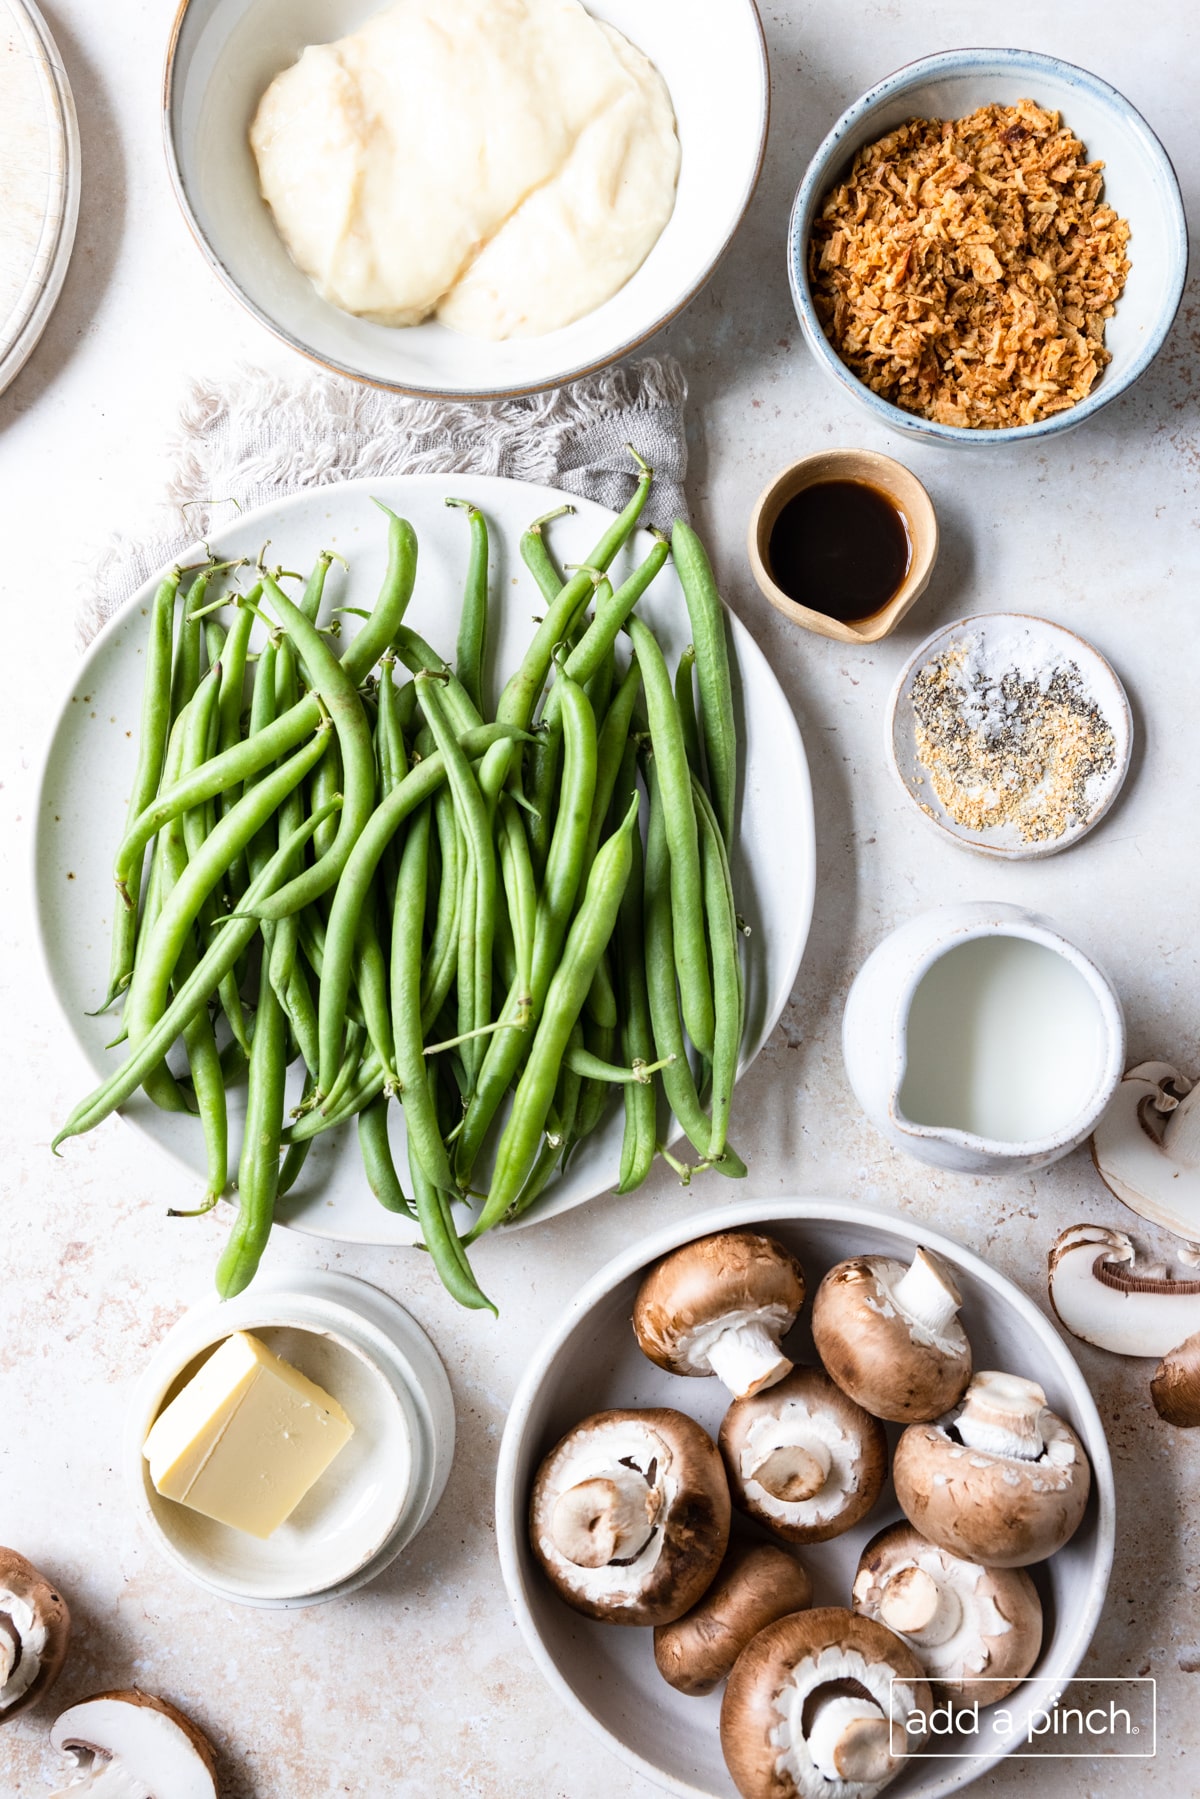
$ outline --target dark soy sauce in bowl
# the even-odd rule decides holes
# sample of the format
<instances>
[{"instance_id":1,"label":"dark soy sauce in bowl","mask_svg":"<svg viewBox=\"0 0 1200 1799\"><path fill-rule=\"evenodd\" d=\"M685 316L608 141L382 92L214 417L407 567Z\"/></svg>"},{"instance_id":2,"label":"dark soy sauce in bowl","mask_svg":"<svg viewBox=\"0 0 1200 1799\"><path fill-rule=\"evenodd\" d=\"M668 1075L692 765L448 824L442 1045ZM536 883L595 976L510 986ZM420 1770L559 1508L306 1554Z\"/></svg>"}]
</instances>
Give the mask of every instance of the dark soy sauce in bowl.
<instances>
[{"instance_id":1,"label":"dark soy sauce in bowl","mask_svg":"<svg viewBox=\"0 0 1200 1799\"><path fill-rule=\"evenodd\" d=\"M893 599L907 576L912 560L912 542L905 517L892 500L872 484L857 480L828 480L808 485L784 503L770 531L767 553L768 570L778 587L796 603L844 623L860 623L876 615Z\"/></svg>"}]
</instances>

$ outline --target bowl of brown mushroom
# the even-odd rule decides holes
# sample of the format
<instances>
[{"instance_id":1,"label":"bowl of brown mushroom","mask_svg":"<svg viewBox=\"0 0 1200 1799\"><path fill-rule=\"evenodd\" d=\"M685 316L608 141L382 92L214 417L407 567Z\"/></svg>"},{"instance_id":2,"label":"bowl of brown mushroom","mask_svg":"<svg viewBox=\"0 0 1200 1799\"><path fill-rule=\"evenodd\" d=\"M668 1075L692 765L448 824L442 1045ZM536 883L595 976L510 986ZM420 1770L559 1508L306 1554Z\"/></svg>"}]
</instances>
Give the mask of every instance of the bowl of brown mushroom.
<instances>
[{"instance_id":1,"label":"bowl of brown mushroom","mask_svg":"<svg viewBox=\"0 0 1200 1799\"><path fill-rule=\"evenodd\" d=\"M1078 1670L1100 1616L1112 1563L1115 1520L1111 1462L1099 1416L1073 1357L1043 1312L977 1255L905 1219L841 1202L800 1199L730 1205L655 1234L610 1263L579 1294L533 1355L508 1417L497 1474L496 1530L505 1583L529 1651L564 1703L645 1779L689 1799L867 1799L880 1791L927 1799L957 1791L1022 1742L1045 1688L1030 1673L1064 1686ZM978 1734L925 1734L945 1704L978 1709Z\"/></svg>"}]
</instances>

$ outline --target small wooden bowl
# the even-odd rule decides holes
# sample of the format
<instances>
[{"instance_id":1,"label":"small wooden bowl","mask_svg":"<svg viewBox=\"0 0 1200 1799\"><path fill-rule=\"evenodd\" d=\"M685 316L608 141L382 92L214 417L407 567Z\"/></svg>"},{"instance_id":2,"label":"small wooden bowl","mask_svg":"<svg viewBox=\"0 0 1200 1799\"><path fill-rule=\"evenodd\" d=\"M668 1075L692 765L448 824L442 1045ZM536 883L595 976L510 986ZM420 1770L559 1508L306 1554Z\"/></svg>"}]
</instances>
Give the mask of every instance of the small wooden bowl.
<instances>
[{"instance_id":1,"label":"small wooden bowl","mask_svg":"<svg viewBox=\"0 0 1200 1799\"><path fill-rule=\"evenodd\" d=\"M830 450L800 459L780 472L758 498L748 526L748 553L752 573L762 593L781 613L806 629L846 643L872 644L890 634L926 588L938 555L939 535L935 512L926 490L913 474L893 459L876 452L861 450ZM899 589L884 608L867 620L846 623L793 601L774 581L767 558L772 529L784 505L803 489L831 480L856 480L869 484L887 496L903 516L911 543L910 567Z\"/></svg>"}]
</instances>

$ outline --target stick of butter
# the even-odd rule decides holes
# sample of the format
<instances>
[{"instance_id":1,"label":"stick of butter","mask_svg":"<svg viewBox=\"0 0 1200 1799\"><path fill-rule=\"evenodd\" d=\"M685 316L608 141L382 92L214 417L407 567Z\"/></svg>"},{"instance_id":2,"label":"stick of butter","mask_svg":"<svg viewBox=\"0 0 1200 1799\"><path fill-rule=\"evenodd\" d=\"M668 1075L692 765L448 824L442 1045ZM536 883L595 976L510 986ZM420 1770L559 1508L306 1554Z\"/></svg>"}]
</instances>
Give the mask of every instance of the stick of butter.
<instances>
[{"instance_id":1,"label":"stick of butter","mask_svg":"<svg viewBox=\"0 0 1200 1799\"><path fill-rule=\"evenodd\" d=\"M348 1441L355 1427L332 1397L249 1333L236 1332L224 1341L156 1419L143 1447L157 1493L260 1539L266 1539L291 1513Z\"/></svg>"}]
</instances>

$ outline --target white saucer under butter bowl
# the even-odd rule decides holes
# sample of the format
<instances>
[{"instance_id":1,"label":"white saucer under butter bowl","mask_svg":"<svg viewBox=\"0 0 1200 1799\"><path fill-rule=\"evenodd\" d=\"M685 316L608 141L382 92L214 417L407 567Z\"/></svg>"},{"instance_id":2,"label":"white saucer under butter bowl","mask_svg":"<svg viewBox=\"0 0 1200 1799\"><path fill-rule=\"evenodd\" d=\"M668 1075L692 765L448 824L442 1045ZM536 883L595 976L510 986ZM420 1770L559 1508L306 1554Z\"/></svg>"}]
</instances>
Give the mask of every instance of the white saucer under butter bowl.
<instances>
[{"instance_id":1,"label":"white saucer under butter bowl","mask_svg":"<svg viewBox=\"0 0 1200 1799\"><path fill-rule=\"evenodd\" d=\"M388 1294L348 1275L317 1273L260 1276L251 1290L225 1303L214 1295L189 1310L161 1341L131 1398L124 1457L135 1509L156 1546L178 1571L223 1598L252 1605L290 1608L342 1597L376 1577L399 1555L433 1513L446 1484L454 1451L454 1409L449 1383L438 1354L419 1324ZM337 1400L354 1423L354 1435L287 1520L264 1541L157 1494L142 1449L154 1420L217 1346L235 1331L249 1331Z\"/></svg>"},{"instance_id":2,"label":"white saucer under butter bowl","mask_svg":"<svg viewBox=\"0 0 1200 1799\"><path fill-rule=\"evenodd\" d=\"M812 1293L833 1263L861 1254L910 1259L921 1244L946 1262L963 1297L962 1318L978 1369L999 1369L1034 1379L1043 1387L1049 1407L1072 1426L1084 1444L1092 1469L1092 1490L1080 1528L1055 1555L1030 1570L1042 1598L1046 1628L1033 1682L1006 1699L1011 1725L999 1748L980 1753L968 1734L940 1738L924 1756L915 1756L887 1789L889 1799L944 1799L995 1768L1006 1753L1021 1753L1029 1723L1047 1691L1059 1693L1077 1672L1099 1620L1112 1567L1115 1537L1113 1464L1098 1411L1074 1358L1044 1312L981 1257L914 1220L837 1199L764 1197L711 1209L652 1234L607 1264L584 1286L534 1350L512 1404L501 1445L496 1488L496 1537L505 1584L524 1641L541 1673L569 1710L644 1779L684 1799L737 1799L719 1741L720 1689L699 1698L676 1691L656 1671L651 1630L594 1622L566 1606L538 1567L528 1532L530 1493L537 1466L563 1434L591 1413L614 1407L673 1407L693 1417L714 1439L729 1402L729 1393L716 1379L687 1379L665 1372L642 1355L630 1326L633 1301L644 1274L658 1259L693 1238L724 1230L757 1230L782 1240L804 1266L808 1297L783 1349L800 1364L816 1362L809 1325ZM869 1537L901 1515L889 1481L876 1507L851 1530L831 1541L802 1547L799 1556L814 1580L814 1605L847 1605L857 1560Z\"/></svg>"}]
</instances>

